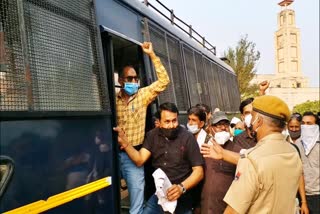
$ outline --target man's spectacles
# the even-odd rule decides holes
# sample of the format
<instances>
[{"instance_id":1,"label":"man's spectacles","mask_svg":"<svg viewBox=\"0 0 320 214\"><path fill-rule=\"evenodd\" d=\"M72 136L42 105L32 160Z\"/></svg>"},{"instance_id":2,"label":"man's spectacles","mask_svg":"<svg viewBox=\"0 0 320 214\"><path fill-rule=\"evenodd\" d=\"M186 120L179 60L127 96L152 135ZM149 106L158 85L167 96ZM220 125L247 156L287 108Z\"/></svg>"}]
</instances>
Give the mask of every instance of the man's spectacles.
<instances>
[{"instance_id":1,"label":"man's spectacles","mask_svg":"<svg viewBox=\"0 0 320 214\"><path fill-rule=\"evenodd\" d=\"M133 82L133 79L136 83L137 82L139 81L139 77L137 76L128 76L123 78L128 82Z\"/></svg>"},{"instance_id":2,"label":"man's spectacles","mask_svg":"<svg viewBox=\"0 0 320 214\"><path fill-rule=\"evenodd\" d=\"M217 122L219 123L212 125L215 127L221 129L221 128L225 128L229 126L229 123L227 122Z\"/></svg>"}]
</instances>

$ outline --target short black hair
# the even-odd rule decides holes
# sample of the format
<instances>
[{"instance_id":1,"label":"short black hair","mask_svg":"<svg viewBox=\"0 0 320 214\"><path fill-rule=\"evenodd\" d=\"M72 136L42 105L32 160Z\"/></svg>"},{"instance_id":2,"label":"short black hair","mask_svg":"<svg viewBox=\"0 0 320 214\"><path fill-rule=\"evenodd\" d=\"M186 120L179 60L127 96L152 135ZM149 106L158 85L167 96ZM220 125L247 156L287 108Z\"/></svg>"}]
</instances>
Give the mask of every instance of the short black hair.
<instances>
[{"instance_id":1,"label":"short black hair","mask_svg":"<svg viewBox=\"0 0 320 214\"><path fill-rule=\"evenodd\" d=\"M195 108L196 107L201 108L203 110L207 113L210 113L211 111L211 107L205 104L202 103L196 104Z\"/></svg>"},{"instance_id":2,"label":"short black hair","mask_svg":"<svg viewBox=\"0 0 320 214\"><path fill-rule=\"evenodd\" d=\"M242 101L240 105L239 109L242 115L243 113L244 107L253 102L254 98L250 97L251 98L248 98Z\"/></svg>"},{"instance_id":3,"label":"short black hair","mask_svg":"<svg viewBox=\"0 0 320 214\"><path fill-rule=\"evenodd\" d=\"M174 103L166 102L167 103L162 103L159 107L159 119L161 119L161 115L162 111L166 110L167 111L174 112L172 113L177 113L179 116L179 112L177 107Z\"/></svg>"},{"instance_id":4,"label":"short black hair","mask_svg":"<svg viewBox=\"0 0 320 214\"><path fill-rule=\"evenodd\" d=\"M315 118L315 122L318 123L318 118L314 113L310 111L307 111L303 113L303 117L306 116L313 116Z\"/></svg>"},{"instance_id":5,"label":"short black hair","mask_svg":"<svg viewBox=\"0 0 320 214\"><path fill-rule=\"evenodd\" d=\"M206 122L206 114L204 110L203 109L196 106L192 107L188 110L188 115L194 114L194 115L198 117L200 121Z\"/></svg>"}]
</instances>

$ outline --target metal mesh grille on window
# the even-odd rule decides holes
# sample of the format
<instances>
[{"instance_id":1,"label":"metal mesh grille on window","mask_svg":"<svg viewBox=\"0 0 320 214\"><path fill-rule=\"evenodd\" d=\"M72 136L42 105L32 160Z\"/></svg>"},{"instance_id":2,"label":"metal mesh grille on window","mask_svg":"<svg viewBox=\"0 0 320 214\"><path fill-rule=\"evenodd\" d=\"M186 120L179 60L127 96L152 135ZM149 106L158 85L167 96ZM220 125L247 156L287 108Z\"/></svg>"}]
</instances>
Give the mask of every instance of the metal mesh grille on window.
<instances>
[{"instance_id":1,"label":"metal mesh grille on window","mask_svg":"<svg viewBox=\"0 0 320 214\"><path fill-rule=\"evenodd\" d=\"M198 83L200 85L201 91L200 95L201 99L201 102L205 104L210 105L210 98L208 92L207 84L207 79L205 78L206 74L206 72L203 61L202 55L195 53L195 59L197 71Z\"/></svg>"},{"instance_id":2,"label":"metal mesh grille on window","mask_svg":"<svg viewBox=\"0 0 320 214\"><path fill-rule=\"evenodd\" d=\"M23 77L14 82L24 87L19 91L15 84L11 91L15 94L23 94L14 100L13 106L1 103L2 109L17 110L22 109L14 102L24 103L23 110L27 109L35 111L99 111L106 110L110 111L110 105L107 98L106 84L101 69L99 52L97 50L97 34L93 10L93 6L90 0L72 1L53 0L47 1L24 0L22 5L23 13L24 27L20 19L11 20L17 13L17 5L13 5L15 1L6 1L6 4L13 10L4 12L9 19L3 22L10 27L4 30L5 36L5 42L14 39L18 41L23 32L16 29L13 31L9 28L18 28L20 24L25 30L25 36L27 44L24 50L19 45L15 52L11 53L13 49L11 45L5 45L5 53L10 55L9 68L5 76L13 75L16 79L17 73ZM23 52L25 50L28 60L23 59ZM31 93L26 93L27 87L31 87ZM30 76L28 76L28 68L30 65ZM6 78L6 82L13 81ZM20 67L19 71L15 68ZM19 62L15 61L21 58Z\"/></svg>"},{"instance_id":3,"label":"metal mesh grille on window","mask_svg":"<svg viewBox=\"0 0 320 214\"><path fill-rule=\"evenodd\" d=\"M7 0L0 0L0 111L13 110L27 110L28 106L27 103L27 86L25 80L24 63L23 54L21 48L21 41L19 33L19 19L17 11L17 1Z\"/></svg>"},{"instance_id":4,"label":"metal mesh grille on window","mask_svg":"<svg viewBox=\"0 0 320 214\"><path fill-rule=\"evenodd\" d=\"M237 105L237 102L235 94L236 90L237 84L235 84L234 79L234 75L230 73L228 76L228 83L230 86L234 86L235 87L230 87L229 94L230 102L231 108L230 106L230 111L235 111L239 105Z\"/></svg>"},{"instance_id":5,"label":"metal mesh grille on window","mask_svg":"<svg viewBox=\"0 0 320 214\"><path fill-rule=\"evenodd\" d=\"M172 73L172 78L174 83L174 87L178 109L182 111L187 111L188 109L188 100L186 84L186 79L182 64L181 51L179 43L177 40L169 36L168 35L167 40L168 48L169 52L171 69Z\"/></svg>"},{"instance_id":6,"label":"metal mesh grille on window","mask_svg":"<svg viewBox=\"0 0 320 214\"><path fill-rule=\"evenodd\" d=\"M189 92L191 101L191 105L193 106L199 103L200 103L200 98L198 90L197 81L198 83L197 77L194 60L193 54L193 50L189 49L191 48L184 47L183 49L186 67L186 71L188 80Z\"/></svg>"},{"instance_id":7,"label":"metal mesh grille on window","mask_svg":"<svg viewBox=\"0 0 320 214\"><path fill-rule=\"evenodd\" d=\"M170 78L170 82L165 91L161 92L159 96L159 98L160 104L166 102L171 102L175 103L174 91L173 86L173 81L171 77L171 72L168 60L168 53L166 43L165 34L156 28L151 25L149 25L150 40L151 40L155 52L160 59L162 63L166 69Z\"/></svg>"},{"instance_id":8,"label":"metal mesh grille on window","mask_svg":"<svg viewBox=\"0 0 320 214\"><path fill-rule=\"evenodd\" d=\"M238 111L238 108L240 104L240 99L238 86L237 77L235 75L231 74L230 73L230 77L231 81L230 79L231 84L235 87L232 87L232 90L230 90L232 94L231 95L231 111L235 112Z\"/></svg>"},{"instance_id":9,"label":"metal mesh grille on window","mask_svg":"<svg viewBox=\"0 0 320 214\"><path fill-rule=\"evenodd\" d=\"M223 69L219 66L218 67L218 71L220 83L221 88L222 100L223 104L221 108L222 108L223 111L226 111L227 110L228 102L228 98L229 100L228 95L227 88L224 86L227 86L225 75L225 73Z\"/></svg>"},{"instance_id":10,"label":"metal mesh grille on window","mask_svg":"<svg viewBox=\"0 0 320 214\"><path fill-rule=\"evenodd\" d=\"M237 77L234 75L233 77L232 75L233 83L235 86L233 92L233 99L232 97L234 104L232 105L234 105L232 110L235 111L239 111L238 108L240 104L240 97L238 87Z\"/></svg>"},{"instance_id":11,"label":"metal mesh grille on window","mask_svg":"<svg viewBox=\"0 0 320 214\"><path fill-rule=\"evenodd\" d=\"M229 83L229 77L230 73L228 72L223 68L222 68L224 75L224 83L226 87L225 88L226 98L227 98L225 106L225 111L231 111L231 102L230 91L232 90L233 84L232 86L230 81Z\"/></svg>"},{"instance_id":12,"label":"metal mesh grille on window","mask_svg":"<svg viewBox=\"0 0 320 214\"><path fill-rule=\"evenodd\" d=\"M212 64L212 72L214 79L214 83L215 97L217 101L217 107L221 109L222 110L224 106L223 105L223 94L221 90L221 84L219 75L218 70L218 66L216 64Z\"/></svg>"},{"instance_id":13,"label":"metal mesh grille on window","mask_svg":"<svg viewBox=\"0 0 320 214\"><path fill-rule=\"evenodd\" d=\"M228 91L229 93L229 105L230 103L229 111L234 111L235 107L239 107L237 106L235 106L234 93L235 89L237 86L233 80L233 74L229 73L227 73L228 78L227 79L228 85L230 86Z\"/></svg>"},{"instance_id":14,"label":"metal mesh grille on window","mask_svg":"<svg viewBox=\"0 0 320 214\"><path fill-rule=\"evenodd\" d=\"M212 107L212 109L213 109L217 107L216 92L216 91L214 88L215 82L212 71L211 67L211 63L208 59L204 58L204 62L205 78L206 83L208 92L208 99L203 102Z\"/></svg>"}]
</instances>

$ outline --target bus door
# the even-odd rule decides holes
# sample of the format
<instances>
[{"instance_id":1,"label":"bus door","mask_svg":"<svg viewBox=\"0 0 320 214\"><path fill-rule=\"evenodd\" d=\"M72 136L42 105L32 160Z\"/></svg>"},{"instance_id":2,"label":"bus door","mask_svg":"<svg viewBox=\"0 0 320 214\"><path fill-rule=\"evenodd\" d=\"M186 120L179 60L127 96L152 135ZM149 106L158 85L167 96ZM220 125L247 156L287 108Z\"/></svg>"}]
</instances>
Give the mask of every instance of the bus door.
<instances>
[{"instance_id":1,"label":"bus door","mask_svg":"<svg viewBox=\"0 0 320 214\"><path fill-rule=\"evenodd\" d=\"M105 60L111 67L112 73L107 74L109 79L109 82L113 81L114 91L115 92L114 97L121 90L121 86L118 81L119 77L119 73L123 67L129 65L134 67L137 73L139 80L140 87L143 87L152 83L154 78L153 74L146 71L150 71L150 62L148 57L144 55L141 47L141 43L127 37L126 36L106 28L102 28L104 32L102 32L101 37L104 49L104 54ZM130 208L130 204L127 187L124 179L120 179L120 190L121 206L122 210L127 210ZM157 104L155 100L153 103L149 105L147 112L146 127L146 132L153 128L152 115L155 111ZM153 183L152 172L149 172L151 162L147 162L144 169L148 170L146 177L146 183ZM150 197L150 194L146 192L146 197ZM152 194L154 193L152 186L151 188ZM120 176L121 176L120 168L119 170ZM116 112L113 114L116 115Z\"/></svg>"},{"instance_id":2,"label":"bus door","mask_svg":"<svg viewBox=\"0 0 320 214\"><path fill-rule=\"evenodd\" d=\"M0 0L0 58L1 67L0 84L0 156L8 156L14 163L14 171L9 184L1 198L0 205L0 213L46 213L69 214L82 213L86 214L101 213L118 213L115 195L118 191L106 179L99 183L100 179L116 176L117 169L115 161L116 157L112 127L112 108L103 63L102 50L97 27L95 21L94 4L89 0L47 1L36 1L22 0L14 1ZM93 190L97 191L92 194L87 194ZM89 184L98 181L93 186ZM53 209L52 205L58 206Z\"/></svg>"}]
</instances>

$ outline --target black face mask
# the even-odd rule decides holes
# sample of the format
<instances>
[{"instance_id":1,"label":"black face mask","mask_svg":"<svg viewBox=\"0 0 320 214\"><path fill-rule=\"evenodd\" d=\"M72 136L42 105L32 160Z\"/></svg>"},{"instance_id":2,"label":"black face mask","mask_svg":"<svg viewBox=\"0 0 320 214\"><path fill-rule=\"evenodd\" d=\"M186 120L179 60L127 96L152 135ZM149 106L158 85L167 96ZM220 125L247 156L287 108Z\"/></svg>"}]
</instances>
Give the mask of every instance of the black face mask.
<instances>
[{"instance_id":1,"label":"black face mask","mask_svg":"<svg viewBox=\"0 0 320 214\"><path fill-rule=\"evenodd\" d=\"M253 127L252 124L249 128L250 133L251 137L255 140L256 143L257 141L257 133L254 129L253 131Z\"/></svg>"},{"instance_id":2,"label":"black face mask","mask_svg":"<svg viewBox=\"0 0 320 214\"><path fill-rule=\"evenodd\" d=\"M164 128L160 128L160 133L167 138L171 140L175 139L177 137L179 129L179 126L175 127L177 128L172 128L168 129Z\"/></svg>"},{"instance_id":3,"label":"black face mask","mask_svg":"<svg viewBox=\"0 0 320 214\"><path fill-rule=\"evenodd\" d=\"M289 132L289 136L290 134L291 139L295 140L299 138L301 135L301 130L297 131L292 131L288 130Z\"/></svg>"}]
</instances>

